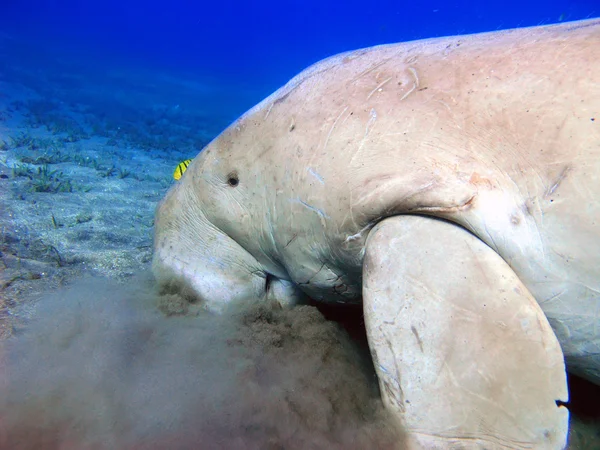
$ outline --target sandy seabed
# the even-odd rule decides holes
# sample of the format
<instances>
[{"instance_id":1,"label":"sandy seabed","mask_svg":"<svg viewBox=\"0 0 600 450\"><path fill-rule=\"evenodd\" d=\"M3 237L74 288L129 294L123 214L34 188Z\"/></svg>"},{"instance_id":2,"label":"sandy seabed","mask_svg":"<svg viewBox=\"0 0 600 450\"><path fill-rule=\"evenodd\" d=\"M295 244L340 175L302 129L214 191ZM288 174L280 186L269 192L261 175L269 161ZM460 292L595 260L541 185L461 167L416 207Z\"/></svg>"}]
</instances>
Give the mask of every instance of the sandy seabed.
<instances>
[{"instance_id":1,"label":"sandy seabed","mask_svg":"<svg viewBox=\"0 0 600 450\"><path fill-rule=\"evenodd\" d=\"M213 316L175 296L157 295L150 274L154 207L172 183L172 172L179 161L190 158L246 107L259 100L252 91L220 85L209 79L200 81L141 69L100 68L49 56L7 38L0 39L0 342L0 449L200 449L402 448L402 438L381 406L359 311L335 311L306 306L287 312L258 307L237 308L221 318ZM600 448L599 389L574 378L571 384L572 407L571 448Z\"/></svg>"}]
</instances>

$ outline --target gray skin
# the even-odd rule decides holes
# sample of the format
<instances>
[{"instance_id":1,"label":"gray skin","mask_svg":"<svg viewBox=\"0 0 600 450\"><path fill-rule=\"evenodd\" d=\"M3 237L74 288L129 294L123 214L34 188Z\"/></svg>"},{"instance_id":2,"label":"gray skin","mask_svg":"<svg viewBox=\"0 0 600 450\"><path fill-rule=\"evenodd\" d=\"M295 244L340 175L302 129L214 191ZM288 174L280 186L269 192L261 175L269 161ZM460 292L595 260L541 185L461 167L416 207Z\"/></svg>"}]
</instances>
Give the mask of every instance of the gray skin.
<instances>
[{"instance_id":1,"label":"gray skin","mask_svg":"<svg viewBox=\"0 0 600 450\"><path fill-rule=\"evenodd\" d=\"M543 314L556 335L570 370L600 384L600 201L600 20L590 20L565 24L379 46L340 54L313 65L236 121L198 155L180 181L173 186L157 209L153 271L162 283L188 287L210 310L219 311L232 302L270 299L289 306L306 296L327 303L361 303L367 268L363 265L370 235L383 222L412 215L440 218L488 245L484 248L499 256L520 286L511 289L525 292L539 304ZM455 280L461 273L453 268L448 276ZM419 248L419 235L408 241ZM444 258L442 238L439 257ZM394 256L402 259L402 248Z\"/></svg>"}]
</instances>

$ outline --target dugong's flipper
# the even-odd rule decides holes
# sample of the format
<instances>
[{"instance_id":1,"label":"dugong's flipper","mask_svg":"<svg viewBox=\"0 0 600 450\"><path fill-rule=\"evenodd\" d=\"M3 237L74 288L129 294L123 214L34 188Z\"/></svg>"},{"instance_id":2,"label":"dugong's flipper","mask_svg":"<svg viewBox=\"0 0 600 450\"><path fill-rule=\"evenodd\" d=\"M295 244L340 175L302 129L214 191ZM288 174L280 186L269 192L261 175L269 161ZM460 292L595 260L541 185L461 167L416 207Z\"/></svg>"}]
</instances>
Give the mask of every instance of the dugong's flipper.
<instances>
[{"instance_id":1,"label":"dugong's flipper","mask_svg":"<svg viewBox=\"0 0 600 450\"><path fill-rule=\"evenodd\" d=\"M472 234L456 225L436 219L416 216L396 216L383 221L372 230L368 238L363 270L363 299L367 333L384 403L400 420L415 448L565 448L568 429L568 410L556 402L568 400L565 366L561 348L545 316L535 300L504 260L494 251Z\"/></svg>"}]
</instances>

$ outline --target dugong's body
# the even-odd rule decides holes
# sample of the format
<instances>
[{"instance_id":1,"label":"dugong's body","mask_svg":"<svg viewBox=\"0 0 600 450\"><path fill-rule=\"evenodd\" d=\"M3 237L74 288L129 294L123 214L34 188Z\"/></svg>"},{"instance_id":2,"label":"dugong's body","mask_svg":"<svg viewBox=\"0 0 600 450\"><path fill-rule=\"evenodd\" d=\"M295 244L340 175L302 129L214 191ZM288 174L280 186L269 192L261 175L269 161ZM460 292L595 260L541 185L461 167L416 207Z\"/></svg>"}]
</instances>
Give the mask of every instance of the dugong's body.
<instances>
[{"instance_id":1,"label":"dugong's body","mask_svg":"<svg viewBox=\"0 0 600 450\"><path fill-rule=\"evenodd\" d=\"M163 282L181 280L214 309L233 299L270 296L286 304L305 294L323 302L360 302L363 297L369 338L386 403L410 424L424 423L423 408L412 420L410 407L400 401L410 389L426 389L403 381L403 346L415 335L415 359L427 353L427 342L445 342L454 327L444 323L448 316L472 317L457 328L468 328L486 314L496 330L511 330L516 347L501 337L495 340L494 361L510 359L524 341L541 345L535 353L560 355L545 365L558 373L553 401L565 396L560 364L564 352L569 369L600 384L600 49L600 20L592 20L567 24L381 46L334 56L309 68L235 122L203 150L160 205L156 219L155 272ZM474 344L488 329L479 324L464 341L474 361L492 351ZM438 431L416 430L416 442L426 446L447 435ZM442 314L446 291L467 303ZM394 355L396 375L377 363L385 359L384 346ZM546 446L560 446L562 441L539 425ZM447 350L430 360L445 367ZM560 412L556 435L562 435L566 416ZM404 310L421 316L419 324L411 323ZM501 377L477 368L486 381ZM521 310L531 314L511 324ZM427 280L441 280L436 292ZM442 333L437 341L426 330ZM458 385L454 372L447 383ZM522 378L515 370L505 377ZM473 305L483 309L464 313ZM405 322L407 335L398 331ZM486 289L485 298L474 301Z\"/></svg>"}]
</instances>

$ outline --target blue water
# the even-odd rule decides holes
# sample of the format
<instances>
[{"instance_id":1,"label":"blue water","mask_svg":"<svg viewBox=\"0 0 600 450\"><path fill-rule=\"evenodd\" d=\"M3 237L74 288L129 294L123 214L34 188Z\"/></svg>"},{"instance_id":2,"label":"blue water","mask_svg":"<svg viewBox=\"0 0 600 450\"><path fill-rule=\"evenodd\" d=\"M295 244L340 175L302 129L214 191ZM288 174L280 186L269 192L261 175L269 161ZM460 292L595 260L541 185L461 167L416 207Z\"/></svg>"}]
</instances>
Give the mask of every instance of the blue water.
<instances>
[{"instance_id":1,"label":"blue water","mask_svg":"<svg viewBox=\"0 0 600 450\"><path fill-rule=\"evenodd\" d=\"M384 43L576 20L600 15L600 0L506 0L478 1L470 0L408 2L404 1L360 0L333 1L321 0L244 1L236 0L195 1L191 0L153 1L130 0L2 0L0 26L3 31L26 39L45 49L71 52L83 61L91 60L120 65L137 65L153 68L187 71L254 88L254 93L239 104L231 106L239 113L282 84L305 67L325 57L343 51Z\"/></svg>"}]
</instances>

